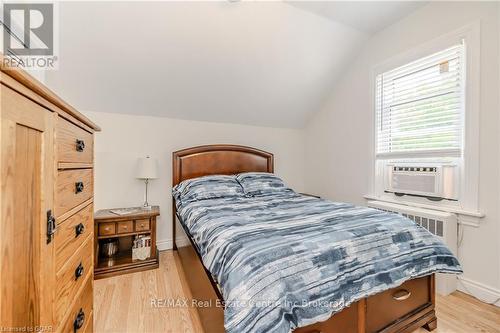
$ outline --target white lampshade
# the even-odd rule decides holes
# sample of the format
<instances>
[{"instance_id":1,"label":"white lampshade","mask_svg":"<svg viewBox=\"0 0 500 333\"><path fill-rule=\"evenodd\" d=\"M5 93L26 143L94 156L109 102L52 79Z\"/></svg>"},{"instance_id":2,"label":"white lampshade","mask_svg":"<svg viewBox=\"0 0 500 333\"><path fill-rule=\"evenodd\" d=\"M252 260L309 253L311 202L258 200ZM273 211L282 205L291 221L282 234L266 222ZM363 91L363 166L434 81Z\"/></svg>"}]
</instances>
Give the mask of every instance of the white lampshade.
<instances>
[{"instance_id":1,"label":"white lampshade","mask_svg":"<svg viewBox=\"0 0 500 333\"><path fill-rule=\"evenodd\" d=\"M145 158L139 158L138 161L138 165L137 174L136 178L141 179L154 179L158 178L158 163L156 159L154 158L150 158L149 156Z\"/></svg>"}]
</instances>

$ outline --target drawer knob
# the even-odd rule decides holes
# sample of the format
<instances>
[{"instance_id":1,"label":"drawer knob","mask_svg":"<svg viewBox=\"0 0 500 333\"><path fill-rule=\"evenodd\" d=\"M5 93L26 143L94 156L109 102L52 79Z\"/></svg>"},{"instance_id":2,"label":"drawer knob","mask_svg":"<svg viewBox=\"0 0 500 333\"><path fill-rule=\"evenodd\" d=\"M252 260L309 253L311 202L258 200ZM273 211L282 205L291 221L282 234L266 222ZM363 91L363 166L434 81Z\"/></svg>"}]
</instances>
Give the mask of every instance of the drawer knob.
<instances>
[{"instance_id":1,"label":"drawer knob","mask_svg":"<svg viewBox=\"0 0 500 333\"><path fill-rule=\"evenodd\" d=\"M77 237L84 232L85 228L83 224L81 223L79 223L76 227L75 225L75 230L76 236L74 237Z\"/></svg>"},{"instance_id":2,"label":"drawer knob","mask_svg":"<svg viewBox=\"0 0 500 333\"><path fill-rule=\"evenodd\" d=\"M84 140L82 140L76 139L76 151L81 152L83 152L85 147L85 143Z\"/></svg>"},{"instance_id":3,"label":"drawer knob","mask_svg":"<svg viewBox=\"0 0 500 333\"><path fill-rule=\"evenodd\" d=\"M124 225L126 226L123 226L124 229L128 229L128 226Z\"/></svg>"},{"instance_id":4,"label":"drawer knob","mask_svg":"<svg viewBox=\"0 0 500 333\"><path fill-rule=\"evenodd\" d=\"M85 314L82 308L81 307L74 321L74 326L73 324L74 329L74 333L75 332L83 326L85 319Z\"/></svg>"},{"instance_id":5,"label":"drawer knob","mask_svg":"<svg viewBox=\"0 0 500 333\"><path fill-rule=\"evenodd\" d=\"M396 291L392 296L394 300L398 301L402 301L406 300L411 296L411 292L405 289L401 289L397 291Z\"/></svg>"},{"instance_id":6,"label":"drawer knob","mask_svg":"<svg viewBox=\"0 0 500 333\"><path fill-rule=\"evenodd\" d=\"M140 227L144 227L144 226L143 222L140 226Z\"/></svg>"},{"instance_id":7,"label":"drawer knob","mask_svg":"<svg viewBox=\"0 0 500 333\"><path fill-rule=\"evenodd\" d=\"M80 262L78 266L75 270L75 280L79 280L77 279L82 276L84 272L84 268L81 262Z\"/></svg>"},{"instance_id":8,"label":"drawer knob","mask_svg":"<svg viewBox=\"0 0 500 333\"><path fill-rule=\"evenodd\" d=\"M84 189L84 183L80 181L75 183L75 193L77 194L83 191Z\"/></svg>"},{"instance_id":9,"label":"drawer knob","mask_svg":"<svg viewBox=\"0 0 500 333\"><path fill-rule=\"evenodd\" d=\"M106 231L110 231L110 227L105 227L104 230Z\"/></svg>"}]
</instances>

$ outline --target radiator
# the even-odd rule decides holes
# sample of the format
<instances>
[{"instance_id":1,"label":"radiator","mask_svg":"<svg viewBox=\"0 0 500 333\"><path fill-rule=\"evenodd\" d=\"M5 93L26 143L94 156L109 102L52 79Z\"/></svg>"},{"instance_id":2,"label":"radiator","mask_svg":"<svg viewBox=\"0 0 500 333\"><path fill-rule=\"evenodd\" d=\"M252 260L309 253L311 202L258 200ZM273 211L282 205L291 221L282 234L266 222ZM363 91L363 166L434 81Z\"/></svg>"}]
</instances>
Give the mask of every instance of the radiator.
<instances>
[{"instance_id":1,"label":"radiator","mask_svg":"<svg viewBox=\"0 0 500 333\"><path fill-rule=\"evenodd\" d=\"M458 222L456 214L427 209L420 208L378 201L369 201L368 206L377 209L402 215L408 218L438 237L445 243L455 256L457 255L457 234ZM436 274L436 291L442 295L447 295L456 290L457 279L455 275L447 274Z\"/></svg>"}]
</instances>

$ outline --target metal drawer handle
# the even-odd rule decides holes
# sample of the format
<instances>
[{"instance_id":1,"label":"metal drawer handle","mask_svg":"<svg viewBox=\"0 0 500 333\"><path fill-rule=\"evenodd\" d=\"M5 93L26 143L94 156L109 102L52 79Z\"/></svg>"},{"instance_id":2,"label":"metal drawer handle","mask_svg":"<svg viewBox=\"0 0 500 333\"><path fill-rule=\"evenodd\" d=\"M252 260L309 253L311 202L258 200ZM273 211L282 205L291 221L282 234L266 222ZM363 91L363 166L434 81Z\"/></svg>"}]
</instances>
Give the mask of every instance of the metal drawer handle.
<instances>
[{"instance_id":1,"label":"metal drawer handle","mask_svg":"<svg viewBox=\"0 0 500 333\"><path fill-rule=\"evenodd\" d=\"M75 193L77 194L83 191L84 189L84 183L80 181L75 183Z\"/></svg>"},{"instance_id":2,"label":"metal drawer handle","mask_svg":"<svg viewBox=\"0 0 500 333\"><path fill-rule=\"evenodd\" d=\"M411 296L411 292L405 289L401 289L397 291L396 291L392 296L394 300L398 301L402 301L406 300Z\"/></svg>"},{"instance_id":3,"label":"metal drawer handle","mask_svg":"<svg viewBox=\"0 0 500 333\"><path fill-rule=\"evenodd\" d=\"M81 261L78 266L75 270L75 280L78 280L79 277L83 275L84 271L84 268Z\"/></svg>"},{"instance_id":4,"label":"metal drawer handle","mask_svg":"<svg viewBox=\"0 0 500 333\"><path fill-rule=\"evenodd\" d=\"M73 324L74 329L74 333L75 332L83 326L85 319L85 314L82 308L81 307L74 321L74 326Z\"/></svg>"},{"instance_id":5,"label":"metal drawer handle","mask_svg":"<svg viewBox=\"0 0 500 333\"><path fill-rule=\"evenodd\" d=\"M52 240L54 234L55 234L57 226L56 224L56 220L52 213L52 210L48 210L47 213L47 232L46 230L47 238L47 244L49 244Z\"/></svg>"},{"instance_id":6,"label":"metal drawer handle","mask_svg":"<svg viewBox=\"0 0 500 333\"><path fill-rule=\"evenodd\" d=\"M76 139L76 151L79 152L83 152L85 147L85 143L84 140L82 140Z\"/></svg>"},{"instance_id":7,"label":"metal drawer handle","mask_svg":"<svg viewBox=\"0 0 500 333\"><path fill-rule=\"evenodd\" d=\"M76 227L75 225L75 230L76 236L74 237L77 237L84 232L85 228L83 224L81 223L79 223Z\"/></svg>"}]
</instances>

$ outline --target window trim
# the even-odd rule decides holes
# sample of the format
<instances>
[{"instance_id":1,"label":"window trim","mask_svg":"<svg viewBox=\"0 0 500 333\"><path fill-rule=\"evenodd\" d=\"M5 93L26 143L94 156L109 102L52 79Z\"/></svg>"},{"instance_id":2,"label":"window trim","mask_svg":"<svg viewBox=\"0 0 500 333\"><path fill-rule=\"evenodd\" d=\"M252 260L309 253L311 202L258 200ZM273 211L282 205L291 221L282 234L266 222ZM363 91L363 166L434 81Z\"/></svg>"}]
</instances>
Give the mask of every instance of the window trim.
<instances>
[{"instance_id":1,"label":"window trim","mask_svg":"<svg viewBox=\"0 0 500 333\"><path fill-rule=\"evenodd\" d=\"M464 108L464 90L466 61L464 56L466 48L465 40L461 39L458 43L454 43L451 47L442 49L436 53L432 53L406 63L401 67L396 67L380 73L375 76L375 106L376 134L375 150L377 159L406 159L432 157L461 157L463 148ZM431 93L427 92L422 95L415 95L409 96L409 82L403 84L402 91L395 90L398 80L416 74L418 79L427 80L431 74L441 78L440 73L428 73L426 78L419 77L419 73L428 69L440 66L439 62L458 55L458 63L459 67L452 72L452 76L446 75L446 94L451 93L449 98L453 98L453 102L459 102L453 111L453 140L445 142L450 146L442 146L431 149L424 146L428 143L421 143L422 147L416 143L412 143L412 148L397 147L393 150L391 146L395 142L390 139L394 133L397 140L403 138L407 132L397 133L402 129L396 124L386 121L393 116L392 108L394 101L386 101L386 97L398 99L398 94L406 94L406 98L395 103L404 104L406 109L419 100L425 103L440 103L434 98L444 93L441 87ZM420 122L423 118L415 119L415 113L411 112L411 118L403 118L406 116L397 109L395 116L409 126L411 121ZM461 78L458 86L450 87L450 78ZM450 131L450 125L444 125L445 129L440 128L437 132ZM431 82L435 82L436 77L432 76ZM386 84L390 91L386 91ZM444 116L441 112L438 116Z\"/></svg>"},{"instance_id":2,"label":"window trim","mask_svg":"<svg viewBox=\"0 0 500 333\"><path fill-rule=\"evenodd\" d=\"M435 39L429 41L391 58L373 67L371 71L370 84L370 112L372 119L372 134L371 155L372 163L370 179L370 197L384 200L396 201L403 204L407 203L413 205L432 206L436 209L455 212L459 211L468 212L475 216L483 216L478 212L479 206L479 134L480 92L480 22L476 21ZM403 197L399 198L383 192L383 177L377 162L376 145L377 141L375 101L376 97L375 89L377 75L440 51L459 43L462 39L465 40L465 48L464 52L466 60L464 94L465 101L464 108L463 158L461 160L459 185L460 189L460 200L456 202L431 202L421 198Z\"/></svg>"}]
</instances>

